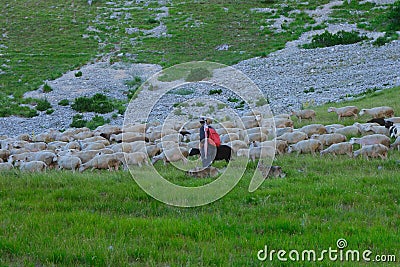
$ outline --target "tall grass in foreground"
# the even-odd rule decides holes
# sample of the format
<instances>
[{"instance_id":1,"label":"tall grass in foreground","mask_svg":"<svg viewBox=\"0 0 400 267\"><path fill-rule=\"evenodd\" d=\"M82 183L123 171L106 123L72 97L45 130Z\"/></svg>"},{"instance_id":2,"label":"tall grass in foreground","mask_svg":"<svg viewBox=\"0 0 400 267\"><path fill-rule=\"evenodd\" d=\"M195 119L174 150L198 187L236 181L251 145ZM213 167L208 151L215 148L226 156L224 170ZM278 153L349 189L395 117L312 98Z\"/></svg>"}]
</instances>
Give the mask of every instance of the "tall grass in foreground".
<instances>
[{"instance_id":1,"label":"tall grass in foreground","mask_svg":"<svg viewBox=\"0 0 400 267\"><path fill-rule=\"evenodd\" d=\"M266 245L272 249L310 249L321 250L336 246L336 240L343 237L348 241L349 249L372 250L375 254L396 254L400 252L398 221L400 210L398 202L400 198L398 153L396 152L386 161L326 157L322 158L307 156L294 157L290 155L279 157L276 163L282 166L288 175L286 179L267 180L254 194L247 191L250 180L249 171L230 194L213 204L196 208L178 208L165 205L146 195L126 172L100 172L77 174L66 172L51 172L44 174L22 174L18 172L9 173L0 179L1 214L0 240L1 264L30 265L106 265L119 266L131 264L148 265L222 265L249 266L258 265L256 253ZM191 185L194 180L179 175L176 179L174 172L165 170L166 178L176 183ZM276 261L272 263L266 262L267 266L276 266L280 263ZM313 266L330 265L329 261Z\"/></svg>"}]
</instances>

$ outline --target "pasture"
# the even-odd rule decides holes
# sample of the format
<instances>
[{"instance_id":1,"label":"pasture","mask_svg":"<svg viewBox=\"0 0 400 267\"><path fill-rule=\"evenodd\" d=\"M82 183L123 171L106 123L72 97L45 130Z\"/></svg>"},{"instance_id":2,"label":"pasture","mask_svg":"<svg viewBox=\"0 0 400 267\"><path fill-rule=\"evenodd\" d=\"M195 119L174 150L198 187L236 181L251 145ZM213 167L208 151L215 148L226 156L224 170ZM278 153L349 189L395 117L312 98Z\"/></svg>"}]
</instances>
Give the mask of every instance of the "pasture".
<instances>
[{"instance_id":1,"label":"pasture","mask_svg":"<svg viewBox=\"0 0 400 267\"><path fill-rule=\"evenodd\" d=\"M246 173L236 187L223 198L211 204L195 208L179 208L166 205L146 195L127 172L98 171L75 174L68 171L27 174L16 171L2 173L0 181L1 214L0 229L0 265L33 266L71 265L120 266L132 265L146 266L279 266L284 264L275 257L273 261L259 262L256 253L267 245L270 250L314 250L319 253L330 248L337 249L336 240L343 238L347 240L349 250L372 250L371 259L377 255L395 255L398 262L400 255L399 231L400 197L399 183L400 151L390 151L388 160L373 159L368 161L362 158L352 159L347 156L318 156L289 154L277 156L275 164L281 166L287 174L285 179L267 179L258 190L252 193L248 192L251 175L257 166L253 163L248 164ZM325 112L329 106L356 105L361 108L385 105L392 106L396 112L400 110L398 98L400 87L378 92L374 92L351 102L314 107L317 112L317 122L325 124L338 122L336 114ZM213 179L198 180L190 178L170 166L164 167L160 161L156 166L169 181L186 186L197 186ZM325 260L313 262L303 261L290 264L301 266L366 266L367 262L330 261L326 255ZM345 119L343 124L353 124L353 119ZM226 163L215 163L216 167L223 168ZM394 266L397 264L385 262L382 266ZM367 117L360 117L358 121L367 121ZM301 125L310 123L304 120Z\"/></svg>"}]
</instances>

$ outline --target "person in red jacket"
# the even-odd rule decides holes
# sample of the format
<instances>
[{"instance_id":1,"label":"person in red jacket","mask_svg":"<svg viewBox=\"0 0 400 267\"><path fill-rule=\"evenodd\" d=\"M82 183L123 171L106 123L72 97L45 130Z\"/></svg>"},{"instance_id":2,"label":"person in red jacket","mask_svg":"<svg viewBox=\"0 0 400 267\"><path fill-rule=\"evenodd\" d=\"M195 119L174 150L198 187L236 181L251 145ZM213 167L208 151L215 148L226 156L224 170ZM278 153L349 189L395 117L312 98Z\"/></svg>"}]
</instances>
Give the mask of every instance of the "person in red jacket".
<instances>
[{"instance_id":1,"label":"person in red jacket","mask_svg":"<svg viewBox=\"0 0 400 267\"><path fill-rule=\"evenodd\" d=\"M200 117L200 125L201 123L200 132L200 151L202 163L202 166L205 168L209 167L213 161L215 157L217 150L216 146L215 146L208 141L208 128L212 128L211 123L212 123L212 119L210 118Z\"/></svg>"}]
</instances>

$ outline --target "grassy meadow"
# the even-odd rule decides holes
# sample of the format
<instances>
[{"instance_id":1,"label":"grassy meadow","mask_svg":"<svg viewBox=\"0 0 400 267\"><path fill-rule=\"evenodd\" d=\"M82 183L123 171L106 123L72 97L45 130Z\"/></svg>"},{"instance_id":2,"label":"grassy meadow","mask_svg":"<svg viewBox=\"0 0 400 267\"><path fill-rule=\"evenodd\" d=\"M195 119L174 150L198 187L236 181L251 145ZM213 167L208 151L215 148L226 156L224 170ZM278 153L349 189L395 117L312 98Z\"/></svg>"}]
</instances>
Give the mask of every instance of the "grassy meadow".
<instances>
[{"instance_id":1,"label":"grassy meadow","mask_svg":"<svg viewBox=\"0 0 400 267\"><path fill-rule=\"evenodd\" d=\"M400 255L399 231L400 197L400 151L390 151L388 160L373 159L368 161L361 158L351 159L346 156L314 157L310 155L288 155L278 156L274 164L282 166L287 175L285 179L267 179L257 191L249 194L248 187L256 165L252 162L237 186L223 198L209 205L193 208L181 208L169 206L155 200L144 193L127 172L98 171L79 174L51 171L39 174L25 174L15 171L1 174L0 185L0 266L128 266L284 266L276 257L271 261L259 262L256 253L267 245L270 250L314 250L318 253L325 249L337 249L336 241L341 238L346 239L349 250L372 250L371 259L377 255L395 255L398 262ZM337 106L354 104L360 107L369 107L386 104L400 110L399 93L400 87L370 94L353 101L339 104ZM185 186L196 186L213 180L211 179L199 180L187 177L184 172L157 163L156 167L170 181ZM330 261L326 255L325 260L314 262L302 261L289 263L295 266L368 266L374 263L358 262ZM337 122L336 115L325 112L330 105L317 107L317 121L325 124ZM396 263L385 262L380 266L396 266ZM223 168L226 163L217 163L217 167ZM345 119L344 124L352 123L352 119ZM362 122L368 118L359 118Z\"/></svg>"}]
</instances>

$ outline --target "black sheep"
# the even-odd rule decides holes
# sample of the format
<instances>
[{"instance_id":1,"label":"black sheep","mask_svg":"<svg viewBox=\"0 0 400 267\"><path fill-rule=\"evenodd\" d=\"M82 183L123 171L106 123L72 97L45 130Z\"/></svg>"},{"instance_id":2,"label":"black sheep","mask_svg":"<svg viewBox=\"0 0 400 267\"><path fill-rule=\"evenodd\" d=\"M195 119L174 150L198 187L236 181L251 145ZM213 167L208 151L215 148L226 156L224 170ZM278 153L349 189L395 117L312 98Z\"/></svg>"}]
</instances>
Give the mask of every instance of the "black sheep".
<instances>
[{"instance_id":1,"label":"black sheep","mask_svg":"<svg viewBox=\"0 0 400 267\"><path fill-rule=\"evenodd\" d=\"M217 147L217 152L214 161L217 161L224 160L227 162L229 162L231 158L232 150L229 146L225 145L219 145L221 146ZM192 148L189 152L189 156L200 155L200 150L197 148Z\"/></svg>"},{"instance_id":2,"label":"black sheep","mask_svg":"<svg viewBox=\"0 0 400 267\"><path fill-rule=\"evenodd\" d=\"M384 119L385 118L374 118L366 122L369 123L377 123L381 126L385 126L386 122Z\"/></svg>"}]
</instances>

